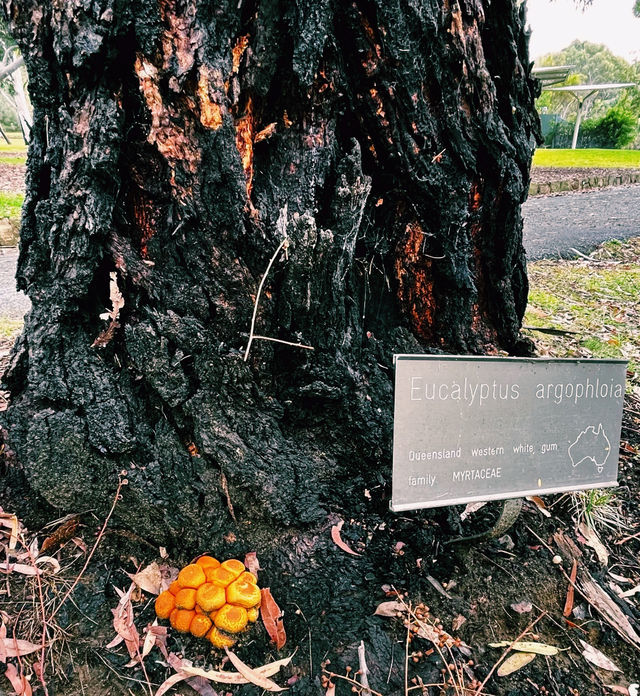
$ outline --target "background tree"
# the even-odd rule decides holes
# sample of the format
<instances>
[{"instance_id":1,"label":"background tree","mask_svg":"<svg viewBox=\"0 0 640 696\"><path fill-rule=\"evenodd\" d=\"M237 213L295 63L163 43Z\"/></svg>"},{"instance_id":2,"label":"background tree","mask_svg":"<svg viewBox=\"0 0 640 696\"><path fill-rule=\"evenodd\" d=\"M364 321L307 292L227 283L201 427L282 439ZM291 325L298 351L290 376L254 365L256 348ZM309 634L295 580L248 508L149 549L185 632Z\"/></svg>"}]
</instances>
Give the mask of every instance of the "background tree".
<instances>
[{"instance_id":1,"label":"background tree","mask_svg":"<svg viewBox=\"0 0 640 696\"><path fill-rule=\"evenodd\" d=\"M530 161L538 131L522 4L510 0L318 2L163 0L157 4L115 0L81 5L9 0L8 17L28 67L35 118L29 160L17 283L33 300L7 376L13 399L4 419L17 462L8 479L14 491L29 488L43 515L87 508L104 511L113 496L118 471L126 470L129 481L116 513L118 522L149 540L180 545L185 556L208 547L238 553L257 548L292 601L301 602L312 625L355 634L370 612L369 588L398 562L415 574L426 515L403 521L389 514L393 352L520 353L519 327L528 296L520 207L528 191ZM329 539L328 526L339 517L359 521L354 533L369 544L367 557L347 563ZM274 257L257 310L256 333L312 349L255 339L247 362L243 358L258 287ZM398 524L407 526L408 553L399 559L381 537ZM367 609L353 613L342 594Z\"/></svg>"}]
</instances>

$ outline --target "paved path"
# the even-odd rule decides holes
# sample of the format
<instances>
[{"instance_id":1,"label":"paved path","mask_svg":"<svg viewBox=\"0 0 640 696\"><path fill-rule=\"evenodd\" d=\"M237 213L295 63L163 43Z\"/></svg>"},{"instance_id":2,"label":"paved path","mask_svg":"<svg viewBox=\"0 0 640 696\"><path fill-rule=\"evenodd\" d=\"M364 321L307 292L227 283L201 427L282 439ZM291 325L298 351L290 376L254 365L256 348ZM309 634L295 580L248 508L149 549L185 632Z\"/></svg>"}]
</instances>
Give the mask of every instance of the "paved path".
<instances>
[{"instance_id":1,"label":"paved path","mask_svg":"<svg viewBox=\"0 0 640 696\"><path fill-rule=\"evenodd\" d=\"M0 249L0 317L7 317L17 319L21 319L30 307L30 301L22 292L18 293L16 289L15 277L17 258L18 254L16 249Z\"/></svg>"},{"instance_id":2,"label":"paved path","mask_svg":"<svg viewBox=\"0 0 640 696\"><path fill-rule=\"evenodd\" d=\"M524 225L524 244L529 261L542 258L567 257L575 256L571 249L576 249L584 253L589 251L604 241L615 238L622 239L640 235L640 184L548 196L530 197L523 207Z\"/></svg>"},{"instance_id":3,"label":"paved path","mask_svg":"<svg viewBox=\"0 0 640 696\"><path fill-rule=\"evenodd\" d=\"M525 220L524 233L524 242L529 260L551 257L570 257L576 255L571 249L587 252L602 242L611 238L623 239L633 236L640 236L640 185L631 185L591 191L568 193L559 195L531 197L522 209ZM0 249L0 317L21 318L30 306L28 298L22 293L16 293L14 277L18 251L11 249Z\"/></svg>"}]
</instances>

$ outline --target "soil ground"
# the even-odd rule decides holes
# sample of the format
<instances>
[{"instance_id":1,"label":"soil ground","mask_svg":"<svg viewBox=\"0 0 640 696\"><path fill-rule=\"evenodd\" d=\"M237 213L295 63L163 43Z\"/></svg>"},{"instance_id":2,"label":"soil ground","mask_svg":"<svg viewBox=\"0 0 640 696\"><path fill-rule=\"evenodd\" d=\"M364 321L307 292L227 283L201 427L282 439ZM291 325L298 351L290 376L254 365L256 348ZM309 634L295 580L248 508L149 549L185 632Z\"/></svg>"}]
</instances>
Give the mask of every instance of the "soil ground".
<instances>
[{"instance_id":1,"label":"soil ground","mask_svg":"<svg viewBox=\"0 0 640 696\"><path fill-rule=\"evenodd\" d=\"M294 654L292 662L273 678L293 694L334 694L367 693L348 679L359 681L357 648L364 641L372 693L387 696L406 694L482 694L501 696L632 694L628 685L640 682L640 650L621 635L628 630L640 632L639 593L622 599L617 595L640 585L640 396L634 372L626 402L620 454L620 487L617 492L621 526L599 531L610 558L605 567L579 530L567 496L546 496L550 517L543 515L535 501L527 501L517 523L498 540L446 545L448 540L489 527L499 514L500 504L489 504L461 523L462 506L400 515L363 513L360 519L345 520L341 539L363 555L356 559L331 544L329 523L317 548L300 548L312 564L314 554L333 549L344 556L345 578L322 578L317 581L329 594L333 586L347 587L341 623L332 633L325 623L307 623L307 616L322 616L322 596L309 592L304 604L292 605L288 594L296 579L283 577L278 567L266 564L259 577L261 586L269 586L283 610L288 644L279 652L271 645L262 623L257 624L235 649L239 656L253 666ZM174 673L156 646L144 660L146 674L138 664L128 668L129 657L123 644L107 649L115 634L112 611L121 599L115 588L127 589L131 582L127 575L155 561L178 568L206 549L169 549L170 556L129 530L110 524L102 536L98 533L105 521L82 509L74 526L56 519L56 511L24 496L22 471L9 450L0 448L0 506L29 526L18 531L27 546L48 539L53 544L44 554L58 562L43 561L40 589L35 578L14 568L0 582L0 616L9 636L40 644L43 614L49 618L79 576L77 587L48 626L44 678L51 696L154 694L165 678ZM504 651L488 644L515 639L537 618L536 626L525 637L558 647L562 652L551 656L539 655L525 667L505 677L491 676L480 693L478 689ZM167 649L205 668L219 667L227 659L209 650L206 643L169 631ZM407 643L406 617L372 616L379 603L400 600L420 610L421 621L409 621L412 639ZM152 595L138 591L132 598L132 619L140 632L154 620ZM38 678L39 651L8 662L28 678L34 693L44 693ZM233 687L207 682L191 682L201 694L258 695L263 689L253 686ZM599 669L583 657L581 639L608 656L621 672ZM578 588L568 620L563 615L574 554L578 556ZM0 564L12 539L10 526L0 526ZM0 375L6 367L12 339L0 337ZM235 547L232 536L220 540L219 556L228 556ZM169 692L186 696L196 692L183 681ZM13 692L0 664L0 695ZM640 252L635 258L611 260L612 266L640 264ZM604 605L618 607L616 618L606 621L602 614ZM34 565L18 543L22 568ZM96 552L81 575L88 553L97 540ZM554 352L542 339L538 344L542 353ZM336 642L346 626L349 641ZM603 594L595 597L589 576ZM8 395L0 393L0 410Z\"/></svg>"}]
</instances>

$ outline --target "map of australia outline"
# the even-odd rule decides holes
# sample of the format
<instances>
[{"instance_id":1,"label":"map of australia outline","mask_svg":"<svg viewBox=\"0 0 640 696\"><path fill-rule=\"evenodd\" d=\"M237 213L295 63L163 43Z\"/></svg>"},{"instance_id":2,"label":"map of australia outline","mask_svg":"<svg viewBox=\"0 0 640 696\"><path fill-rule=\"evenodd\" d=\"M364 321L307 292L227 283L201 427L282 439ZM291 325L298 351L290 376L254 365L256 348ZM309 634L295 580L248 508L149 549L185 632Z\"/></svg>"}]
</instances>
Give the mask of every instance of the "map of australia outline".
<instances>
[{"instance_id":1,"label":"map of australia outline","mask_svg":"<svg viewBox=\"0 0 640 696\"><path fill-rule=\"evenodd\" d=\"M578 466L586 460L591 460L597 469L598 473L601 473L610 454L611 450L610 440L606 435L603 428L602 423L600 423L596 432L596 426L591 425L581 432L573 443L569 446L568 451L569 456L574 467ZM599 463L596 457L601 451L605 458Z\"/></svg>"}]
</instances>

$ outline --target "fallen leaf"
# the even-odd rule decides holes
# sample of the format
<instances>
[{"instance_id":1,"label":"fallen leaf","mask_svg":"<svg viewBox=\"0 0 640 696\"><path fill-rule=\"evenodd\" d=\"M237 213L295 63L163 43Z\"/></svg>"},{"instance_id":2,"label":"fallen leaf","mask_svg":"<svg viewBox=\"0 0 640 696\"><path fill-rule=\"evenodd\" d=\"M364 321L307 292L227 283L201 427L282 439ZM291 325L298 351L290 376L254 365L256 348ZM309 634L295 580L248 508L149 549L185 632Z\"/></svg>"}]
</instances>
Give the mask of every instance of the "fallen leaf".
<instances>
[{"instance_id":1,"label":"fallen leaf","mask_svg":"<svg viewBox=\"0 0 640 696\"><path fill-rule=\"evenodd\" d=\"M488 503L485 502L476 502L467 504L464 510L460 515L460 520L463 521L469 517L469 516L483 507Z\"/></svg>"},{"instance_id":2,"label":"fallen leaf","mask_svg":"<svg viewBox=\"0 0 640 696\"><path fill-rule=\"evenodd\" d=\"M601 652L581 639L579 640L584 649L582 654L585 659L596 666L602 669L615 672L621 672L621 670L607 657Z\"/></svg>"},{"instance_id":3,"label":"fallen leaf","mask_svg":"<svg viewBox=\"0 0 640 696\"><path fill-rule=\"evenodd\" d=\"M2 562L0 565L0 570L4 570L7 574L13 572L15 572L26 575L33 576L37 575L39 572L36 566L17 563Z\"/></svg>"},{"instance_id":4,"label":"fallen leaf","mask_svg":"<svg viewBox=\"0 0 640 696\"><path fill-rule=\"evenodd\" d=\"M32 690L29 682L23 674L19 674L14 664L8 664L5 673L5 675L10 682L17 696L32 696Z\"/></svg>"},{"instance_id":5,"label":"fallen leaf","mask_svg":"<svg viewBox=\"0 0 640 696\"><path fill-rule=\"evenodd\" d=\"M133 582L126 593L116 588L115 589L120 596L120 600L116 608L111 610L114 617L113 622L113 626L116 631L117 635L115 639L105 647L110 648L117 646L120 642L124 641L129 655L132 660L140 657L140 637L134 622L133 611L133 607L131 601L131 596L132 592L136 586Z\"/></svg>"},{"instance_id":6,"label":"fallen leaf","mask_svg":"<svg viewBox=\"0 0 640 696\"><path fill-rule=\"evenodd\" d=\"M260 612L263 623L271 639L276 645L277 649L281 649L286 643L286 634L283 621L283 616L281 611L274 599L268 587L261 589L261 599Z\"/></svg>"},{"instance_id":7,"label":"fallen leaf","mask_svg":"<svg viewBox=\"0 0 640 696\"><path fill-rule=\"evenodd\" d=\"M439 581L430 575L427 575L427 579L434 588L442 595L446 598L450 600L454 598L447 592Z\"/></svg>"},{"instance_id":8,"label":"fallen leaf","mask_svg":"<svg viewBox=\"0 0 640 696\"><path fill-rule=\"evenodd\" d=\"M361 556L361 554L354 551L344 542L341 538L340 532L344 524L344 520L340 520L340 522L331 528L331 536L334 543L342 550L349 554L356 556Z\"/></svg>"},{"instance_id":9,"label":"fallen leaf","mask_svg":"<svg viewBox=\"0 0 640 696\"><path fill-rule=\"evenodd\" d=\"M640 592L640 585L638 585L633 588L623 592L620 595L621 598L625 598L630 597Z\"/></svg>"},{"instance_id":10,"label":"fallen leaf","mask_svg":"<svg viewBox=\"0 0 640 696\"><path fill-rule=\"evenodd\" d=\"M570 616L573 610L574 600L574 596L575 584L577 573L577 566L578 564L576 558L573 561L568 590L566 599L563 611L563 615L566 619Z\"/></svg>"},{"instance_id":11,"label":"fallen leaf","mask_svg":"<svg viewBox=\"0 0 640 696\"><path fill-rule=\"evenodd\" d=\"M220 696L218 692L215 691L207 680L200 676L195 677L191 677L186 680L187 685L195 691L202 696Z\"/></svg>"},{"instance_id":12,"label":"fallen leaf","mask_svg":"<svg viewBox=\"0 0 640 696\"><path fill-rule=\"evenodd\" d=\"M386 601L378 605L373 615L377 615L390 618L395 618L406 611L406 607L399 601Z\"/></svg>"},{"instance_id":13,"label":"fallen leaf","mask_svg":"<svg viewBox=\"0 0 640 696\"><path fill-rule=\"evenodd\" d=\"M611 690L615 693L620 694L624 696L631 696L631 692L625 687L617 685L606 685L605 683L604 688ZM637 690L634 695L637 696Z\"/></svg>"},{"instance_id":14,"label":"fallen leaf","mask_svg":"<svg viewBox=\"0 0 640 696\"><path fill-rule=\"evenodd\" d=\"M12 550L16 548L18 538L19 522L16 515L2 512L0 508L0 524L10 530L9 539L9 549Z\"/></svg>"},{"instance_id":15,"label":"fallen leaf","mask_svg":"<svg viewBox=\"0 0 640 696\"><path fill-rule=\"evenodd\" d=\"M518 641L512 644L510 641L502 641L495 643L490 643L489 646L494 648L507 647L511 647L514 651L546 655L556 655L560 652L557 647L548 645L543 643L527 641Z\"/></svg>"},{"instance_id":16,"label":"fallen leaf","mask_svg":"<svg viewBox=\"0 0 640 696\"><path fill-rule=\"evenodd\" d=\"M551 512L547 508L543 500L538 496L526 496L526 500L532 502L536 507L543 515L547 517L551 517Z\"/></svg>"},{"instance_id":17,"label":"fallen leaf","mask_svg":"<svg viewBox=\"0 0 640 696\"><path fill-rule=\"evenodd\" d=\"M154 696L162 696L166 693L176 684L182 681L189 679L189 675L188 675L183 672L179 672L172 675L165 680L160 686L156 692Z\"/></svg>"},{"instance_id":18,"label":"fallen leaf","mask_svg":"<svg viewBox=\"0 0 640 696\"><path fill-rule=\"evenodd\" d=\"M207 671L192 666L191 662L185 659L178 658L173 652L167 656L167 661L177 673L165 680L154 696L162 696L176 684L194 677L198 677L219 683L231 685L240 685L249 683L248 679L238 672ZM293 658L289 657L254 669L253 671L263 677L270 677L274 675L283 667L288 665Z\"/></svg>"},{"instance_id":19,"label":"fallen leaf","mask_svg":"<svg viewBox=\"0 0 640 696\"><path fill-rule=\"evenodd\" d=\"M162 577L159 566L156 562L152 562L142 570L134 574L126 573L129 577L138 587L144 591L154 595L159 595L162 590L161 589Z\"/></svg>"},{"instance_id":20,"label":"fallen leaf","mask_svg":"<svg viewBox=\"0 0 640 696\"><path fill-rule=\"evenodd\" d=\"M141 655L143 660L150 652L156 643L157 639L157 634L150 629L157 627L158 623L157 619L155 619L153 624L145 629L145 637L142 648Z\"/></svg>"},{"instance_id":21,"label":"fallen leaf","mask_svg":"<svg viewBox=\"0 0 640 696\"><path fill-rule=\"evenodd\" d=\"M532 603L527 601L523 601L516 603L512 603L510 606L513 610L520 614L528 613L532 611L533 607Z\"/></svg>"},{"instance_id":22,"label":"fallen leaf","mask_svg":"<svg viewBox=\"0 0 640 696\"><path fill-rule=\"evenodd\" d=\"M258 579L258 573L262 569L257 558L257 554L254 550L254 552L249 552L245 555L244 564L251 573Z\"/></svg>"},{"instance_id":23,"label":"fallen leaf","mask_svg":"<svg viewBox=\"0 0 640 696\"><path fill-rule=\"evenodd\" d=\"M158 595L163 591L168 589L171 584L178 576L179 569L153 562L136 574L127 574L134 583L142 590L150 594Z\"/></svg>"},{"instance_id":24,"label":"fallen leaf","mask_svg":"<svg viewBox=\"0 0 640 696\"><path fill-rule=\"evenodd\" d=\"M460 614L454 618L452 622L452 631L455 632L459 630L464 623L466 623L467 619L462 615Z\"/></svg>"},{"instance_id":25,"label":"fallen leaf","mask_svg":"<svg viewBox=\"0 0 640 696\"><path fill-rule=\"evenodd\" d=\"M42 542L41 553L48 551L54 551L75 536L79 526L79 520L77 516L75 516L68 519L64 522L50 535Z\"/></svg>"},{"instance_id":26,"label":"fallen leaf","mask_svg":"<svg viewBox=\"0 0 640 696\"><path fill-rule=\"evenodd\" d=\"M498 669L497 672L498 676L506 676L520 669L530 663L536 656L536 654L527 652L515 652L505 659Z\"/></svg>"},{"instance_id":27,"label":"fallen leaf","mask_svg":"<svg viewBox=\"0 0 640 696\"><path fill-rule=\"evenodd\" d=\"M285 690L285 689L250 667L240 659L237 655L227 648L225 648L225 652L233 665L238 671L243 676L250 682L263 689L270 692L280 692Z\"/></svg>"},{"instance_id":28,"label":"fallen leaf","mask_svg":"<svg viewBox=\"0 0 640 696\"><path fill-rule=\"evenodd\" d=\"M5 657L10 658L21 657L35 652L41 649L42 645L37 645L25 640L4 637L0 639L0 643L2 643L2 653Z\"/></svg>"},{"instance_id":29,"label":"fallen leaf","mask_svg":"<svg viewBox=\"0 0 640 696\"><path fill-rule=\"evenodd\" d=\"M587 545L593 548L600 564L604 566L608 565L609 554L606 548L598 536L594 529L589 526L585 523L581 522L578 527L578 530L584 538Z\"/></svg>"}]
</instances>

